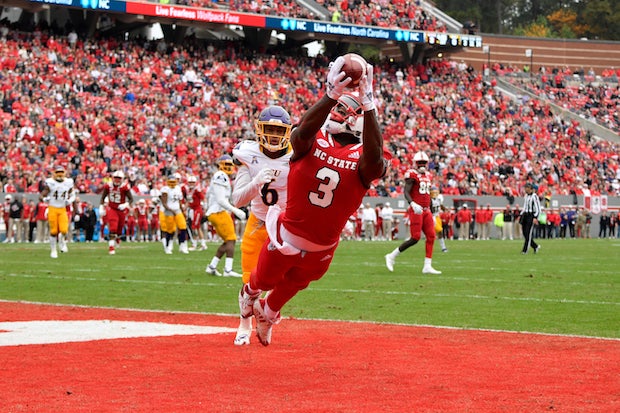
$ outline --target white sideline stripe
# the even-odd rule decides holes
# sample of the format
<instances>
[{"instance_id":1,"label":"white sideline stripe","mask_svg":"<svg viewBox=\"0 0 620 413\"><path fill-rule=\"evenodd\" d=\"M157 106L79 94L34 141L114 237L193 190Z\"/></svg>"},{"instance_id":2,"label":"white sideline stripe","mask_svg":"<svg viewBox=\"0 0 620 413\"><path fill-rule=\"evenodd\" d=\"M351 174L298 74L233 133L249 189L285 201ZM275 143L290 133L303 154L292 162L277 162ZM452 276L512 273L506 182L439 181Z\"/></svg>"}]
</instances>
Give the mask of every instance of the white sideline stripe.
<instances>
[{"instance_id":1,"label":"white sideline stripe","mask_svg":"<svg viewBox=\"0 0 620 413\"><path fill-rule=\"evenodd\" d=\"M477 331L497 333L523 334L556 337L561 337L615 341L620 342L620 338L571 334L550 333L540 332L482 328L449 326L422 324L414 324L390 322L352 320L338 319L327 319L296 317L295 320L330 322L328 323L336 322L358 324L391 325L398 326L426 328L465 331ZM0 299L0 303L14 303L34 305L42 305L56 307L68 307L92 309L120 311L127 311L141 313L162 313L169 314L171 310L153 309L127 308L119 307L92 306L72 304L40 302L17 300L10 300ZM239 314L216 313L176 310L173 312L177 314L198 315L207 315L225 317L232 317L238 320ZM284 315L284 319L288 318Z\"/></svg>"},{"instance_id":2,"label":"white sideline stripe","mask_svg":"<svg viewBox=\"0 0 620 413\"><path fill-rule=\"evenodd\" d=\"M82 342L98 340L185 335L200 335L230 333L235 332L236 329L221 327L143 322L107 320L86 320L70 321L46 320L37 321L0 322L0 346L12 346L42 344L51 344L73 342Z\"/></svg>"},{"instance_id":3,"label":"white sideline stripe","mask_svg":"<svg viewBox=\"0 0 620 413\"><path fill-rule=\"evenodd\" d=\"M464 298L468 298L488 300L492 299L495 300L499 299L515 301L549 302L554 303L590 304L599 305L620 305L620 302L591 301L585 300L553 299L544 298L524 297L493 296L475 295L471 295L443 294L439 293L435 294L426 294L414 292L379 291L367 290L339 289L330 289L314 288L313 291L337 292L366 293L392 295L408 295L426 297L441 297Z\"/></svg>"},{"instance_id":4,"label":"white sideline stripe","mask_svg":"<svg viewBox=\"0 0 620 413\"><path fill-rule=\"evenodd\" d=\"M374 294L416 296L427 297L441 297L464 298L486 300L498 300L536 302L559 303L596 305L603 305L620 306L620 302L614 302L587 300L556 299L527 297L491 296L477 295L439 294L427 294L416 292L390 291L363 290L347 289L331 289L308 287L307 290L315 291L334 292L342 292L364 294ZM23 274L8 274L5 276L20 278L33 278L60 279L80 281L111 282L145 284L174 285L211 286L217 286L222 287L222 284L214 283L195 283L148 280L108 279L77 277L55 276L46 276Z\"/></svg>"}]
</instances>

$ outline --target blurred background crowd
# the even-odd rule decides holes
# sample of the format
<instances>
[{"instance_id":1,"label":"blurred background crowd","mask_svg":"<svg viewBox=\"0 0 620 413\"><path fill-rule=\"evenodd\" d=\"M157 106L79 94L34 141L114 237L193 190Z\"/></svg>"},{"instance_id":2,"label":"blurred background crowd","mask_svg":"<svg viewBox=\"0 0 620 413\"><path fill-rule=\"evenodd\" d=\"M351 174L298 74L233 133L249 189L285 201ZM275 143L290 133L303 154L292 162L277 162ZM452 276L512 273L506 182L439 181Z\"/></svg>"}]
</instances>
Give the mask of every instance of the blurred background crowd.
<instances>
[{"instance_id":1,"label":"blurred background crowd","mask_svg":"<svg viewBox=\"0 0 620 413\"><path fill-rule=\"evenodd\" d=\"M266 105L282 104L295 119L324 93L329 58L319 55L313 58L276 52L247 50L239 41L210 42L189 38L181 45L152 40L82 39L70 28L38 26L23 28L5 22L0 27L0 179L3 192L38 192L54 164L65 164L80 193L98 193L112 171L123 170L137 195L147 195L165 184L165 177L173 169L206 182L215 170L215 161L223 153L229 153L239 140L254 138L254 119ZM400 197L404 173L411 165L415 151L425 150L431 159L430 167L437 176L441 193L450 195L518 195L525 181L536 182L540 194L579 195L585 192L620 196L619 145L595 137L576 122L570 122L552 113L550 103L556 103L617 133L620 129L618 102L620 102L617 69L610 68L606 74L609 82L582 82L575 85L567 81L575 70L548 68L526 83L519 81L539 98L518 97L515 100L498 92L495 83L462 62L440 59L407 66L389 61L374 62L377 105L386 143L386 155L392 164L384 180L377 181L367 195ZM421 14L405 16L399 8L404 2L392 2L379 12L391 23L372 21L372 12L352 9L342 15L342 21L365 19L375 24L391 24L393 19L409 19L413 28ZM512 70L500 66L492 68L495 74L501 75Z\"/></svg>"}]
</instances>

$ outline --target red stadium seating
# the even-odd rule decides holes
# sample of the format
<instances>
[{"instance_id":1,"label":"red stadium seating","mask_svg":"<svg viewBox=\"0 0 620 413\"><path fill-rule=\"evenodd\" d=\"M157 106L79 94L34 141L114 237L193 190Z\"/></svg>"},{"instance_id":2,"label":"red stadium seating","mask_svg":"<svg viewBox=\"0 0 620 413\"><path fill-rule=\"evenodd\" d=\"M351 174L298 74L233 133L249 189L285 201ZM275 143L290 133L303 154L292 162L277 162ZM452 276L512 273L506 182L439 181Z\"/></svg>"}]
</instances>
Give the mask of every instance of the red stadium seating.
<instances>
[{"instance_id":1,"label":"red stadium seating","mask_svg":"<svg viewBox=\"0 0 620 413\"><path fill-rule=\"evenodd\" d=\"M10 29L5 42L0 42L0 98L1 102L0 178L5 185L10 179L16 191L37 192L53 163L64 162L83 193L97 192L109 171L122 167L137 188L148 189L162 185L165 172L172 167L206 181L214 169L214 161L221 153L229 152L239 140L253 136L253 118L264 106L278 102L289 110L295 121L307 106L322 95L328 61L323 55L313 59L251 52L236 43L213 44L206 49L189 41L181 47L158 42L121 42L110 39L80 41L73 50L64 37L55 37L45 31L23 32ZM387 176L369 191L369 195L400 196L404 171L412 164L412 155L421 148L428 153L444 194L506 195L519 193L525 181L537 181L541 190L564 195L581 191L586 184L593 193L620 194L616 180L620 178L618 163L619 145L591 137L586 129L553 116L544 97L515 103L484 81L481 74L450 61L434 61L424 65L400 67L387 62L375 64L377 97L386 143L386 155L392 163ZM574 104L581 110L601 94L608 109L618 106L618 91L588 86L587 92L564 87L563 104Z\"/></svg>"}]
</instances>

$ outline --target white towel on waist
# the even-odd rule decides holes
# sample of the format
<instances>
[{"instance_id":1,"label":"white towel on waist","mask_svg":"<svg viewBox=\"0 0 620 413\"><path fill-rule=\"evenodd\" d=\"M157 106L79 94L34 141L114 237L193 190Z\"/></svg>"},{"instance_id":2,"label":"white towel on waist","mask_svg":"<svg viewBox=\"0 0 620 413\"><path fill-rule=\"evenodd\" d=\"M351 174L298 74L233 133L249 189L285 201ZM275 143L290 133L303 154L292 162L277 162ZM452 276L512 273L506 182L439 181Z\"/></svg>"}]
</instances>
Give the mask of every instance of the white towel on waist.
<instances>
[{"instance_id":1,"label":"white towel on waist","mask_svg":"<svg viewBox=\"0 0 620 413\"><path fill-rule=\"evenodd\" d=\"M278 218L281 213L281 209L279 205L275 204L275 205L270 206L266 215L265 224L267 232L269 236L271 242L282 254L287 255L295 255L300 253L302 251L285 241L281 242L283 243L278 242Z\"/></svg>"}]
</instances>

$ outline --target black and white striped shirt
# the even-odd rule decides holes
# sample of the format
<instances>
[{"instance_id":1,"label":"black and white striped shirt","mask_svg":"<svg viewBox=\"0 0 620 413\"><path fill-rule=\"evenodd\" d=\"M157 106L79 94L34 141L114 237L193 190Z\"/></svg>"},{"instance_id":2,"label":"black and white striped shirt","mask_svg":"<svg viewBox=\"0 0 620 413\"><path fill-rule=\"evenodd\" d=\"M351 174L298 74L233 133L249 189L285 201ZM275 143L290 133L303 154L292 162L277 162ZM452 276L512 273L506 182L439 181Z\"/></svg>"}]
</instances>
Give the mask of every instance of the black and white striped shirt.
<instances>
[{"instance_id":1,"label":"black and white striped shirt","mask_svg":"<svg viewBox=\"0 0 620 413\"><path fill-rule=\"evenodd\" d=\"M532 193L525 196L523 212L526 213L532 214L534 218L537 218L541 212L541 207L539 198L536 193Z\"/></svg>"}]
</instances>

